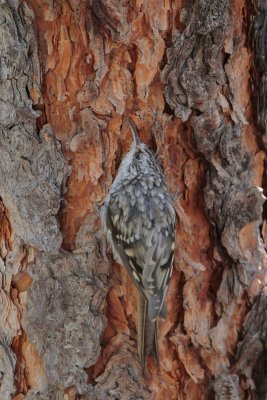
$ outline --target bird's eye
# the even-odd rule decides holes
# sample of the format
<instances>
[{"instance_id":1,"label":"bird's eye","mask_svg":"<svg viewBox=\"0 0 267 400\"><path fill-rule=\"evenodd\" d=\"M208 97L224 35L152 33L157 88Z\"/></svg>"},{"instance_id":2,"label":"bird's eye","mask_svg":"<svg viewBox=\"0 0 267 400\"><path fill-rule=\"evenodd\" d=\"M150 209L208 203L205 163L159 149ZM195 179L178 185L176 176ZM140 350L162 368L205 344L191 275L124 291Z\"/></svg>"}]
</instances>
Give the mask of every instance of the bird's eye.
<instances>
[{"instance_id":1,"label":"bird's eye","mask_svg":"<svg viewBox=\"0 0 267 400\"><path fill-rule=\"evenodd\" d=\"M140 152L136 154L135 158L138 160L140 160Z\"/></svg>"}]
</instances>

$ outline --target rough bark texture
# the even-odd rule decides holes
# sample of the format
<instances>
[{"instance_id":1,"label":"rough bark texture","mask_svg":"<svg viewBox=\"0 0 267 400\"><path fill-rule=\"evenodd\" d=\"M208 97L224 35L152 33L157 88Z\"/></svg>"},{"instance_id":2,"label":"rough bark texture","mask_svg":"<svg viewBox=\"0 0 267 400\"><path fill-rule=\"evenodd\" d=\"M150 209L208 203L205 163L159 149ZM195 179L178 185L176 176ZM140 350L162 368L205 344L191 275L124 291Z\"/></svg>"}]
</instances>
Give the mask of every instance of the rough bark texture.
<instances>
[{"instance_id":1,"label":"rough bark texture","mask_svg":"<svg viewBox=\"0 0 267 400\"><path fill-rule=\"evenodd\" d=\"M267 231L265 206L266 178L264 168L267 138L266 77L267 8L264 0L194 0L184 1L55 0L0 0L0 322L0 400L144 399L225 400L250 399L265 400L267 395L267 324L266 259ZM167 301L169 318L160 325L161 370L149 358L147 375L142 376L136 348L136 308L134 290L124 270L113 261L100 226L98 207L103 202L121 159L130 146L130 134L124 117L131 114L143 140L156 151L173 194L178 218L175 254L175 266Z\"/></svg>"}]
</instances>

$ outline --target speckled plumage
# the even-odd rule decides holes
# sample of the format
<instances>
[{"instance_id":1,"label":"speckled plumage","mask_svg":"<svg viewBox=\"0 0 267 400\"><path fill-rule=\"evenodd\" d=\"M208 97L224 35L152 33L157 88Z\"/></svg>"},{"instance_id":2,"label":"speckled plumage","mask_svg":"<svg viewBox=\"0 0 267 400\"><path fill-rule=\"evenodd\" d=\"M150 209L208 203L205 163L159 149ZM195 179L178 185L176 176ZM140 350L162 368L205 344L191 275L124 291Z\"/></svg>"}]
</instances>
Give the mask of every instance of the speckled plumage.
<instances>
[{"instance_id":1,"label":"speckled plumage","mask_svg":"<svg viewBox=\"0 0 267 400\"><path fill-rule=\"evenodd\" d=\"M102 220L107 236L112 248L114 255L120 263L124 265L128 273L139 291L139 320L142 313L141 332L139 332L139 352L143 368L148 355L153 352L158 359L156 337L156 320L158 316L166 318L166 311L164 301L172 270L174 244L175 212L170 196L168 192L163 174L151 150L144 144L140 142L135 128L130 120L130 124L134 138L134 143L120 165L117 176L111 187L102 210ZM146 331L151 337L146 338Z\"/></svg>"}]
</instances>

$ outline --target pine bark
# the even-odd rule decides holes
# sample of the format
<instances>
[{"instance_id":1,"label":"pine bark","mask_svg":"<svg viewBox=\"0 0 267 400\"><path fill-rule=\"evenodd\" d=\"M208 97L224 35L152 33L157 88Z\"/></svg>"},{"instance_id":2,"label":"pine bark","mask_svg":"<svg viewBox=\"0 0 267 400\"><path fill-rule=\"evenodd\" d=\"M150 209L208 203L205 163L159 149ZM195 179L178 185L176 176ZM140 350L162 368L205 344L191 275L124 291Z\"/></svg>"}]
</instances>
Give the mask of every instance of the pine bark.
<instances>
[{"instance_id":1,"label":"pine bark","mask_svg":"<svg viewBox=\"0 0 267 400\"><path fill-rule=\"evenodd\" d=\"M267 144L267 8L264 0L168 0L164 1L74 0L0 0L0 378L0 400L148 399L221 400L255 399L267 400L267 321L266 257L267 235L265 196L266 188L265 164ZM130 115L140 131L141 139L155 151L165 173L177 213L177 225L174 270L167 298L168 319L160 323L160 371L150 357L146 377L142 375L136 344L136 303L134 289L123 268L114 262L100 225L99 209L115 176L119 163L131 144L131 136L125 118Z\"/></svg>"}]
</instances>

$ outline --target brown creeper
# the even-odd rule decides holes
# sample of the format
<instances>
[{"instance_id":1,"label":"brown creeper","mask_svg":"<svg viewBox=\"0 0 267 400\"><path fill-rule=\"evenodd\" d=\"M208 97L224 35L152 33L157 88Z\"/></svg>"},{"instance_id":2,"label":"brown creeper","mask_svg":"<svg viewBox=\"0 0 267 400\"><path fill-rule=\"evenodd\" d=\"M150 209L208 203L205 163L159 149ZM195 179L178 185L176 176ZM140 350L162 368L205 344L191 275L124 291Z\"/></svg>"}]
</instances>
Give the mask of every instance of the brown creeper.
<instances>
[{"instance_id":1,"label":"brown creeper","mask_svg":"<svg viewBox=\"0 0 267 400\"><path fill-rule=\"evenodd\" d=\"M157 317L166 318L166 309L164 300L168 287L172 270L174 245L175 213L171 198L168 192L163 174L154 156L149 148L139 140L138 133L132 121L128 120L133 135L134 141L131 148L121 163L116 177L111 187L101 212L102 222L115 257L124 266L138 290L138 349L142 366L144 370L147 357L153 353L159 363L157 343Z\"/></svg>"}]
</instances>

